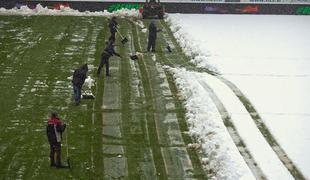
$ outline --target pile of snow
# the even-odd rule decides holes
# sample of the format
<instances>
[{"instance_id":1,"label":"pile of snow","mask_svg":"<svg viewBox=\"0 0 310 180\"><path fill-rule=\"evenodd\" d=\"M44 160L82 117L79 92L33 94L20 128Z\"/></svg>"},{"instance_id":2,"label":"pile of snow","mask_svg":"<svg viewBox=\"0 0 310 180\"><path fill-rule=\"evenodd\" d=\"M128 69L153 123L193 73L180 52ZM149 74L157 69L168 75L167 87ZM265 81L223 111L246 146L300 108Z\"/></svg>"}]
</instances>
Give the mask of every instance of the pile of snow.
<instances>
[{"instance_id":1,"label":"pile of snow","mask_svg":"<svg viewBox=\"0 0 310 180\"><path fill-rule=\"evenodd\" d=\"M89 75L85 80L84 85L88 87L88 89L91 89L95 84L94 85L95 81L96 80L92 79Z\"/></svg>"},{"instance_id":2,"label":"pile of snow","mask_svg":"<svg viewBox=\"0 0 310 180\"><path fill-rule=\"evenodd\" d=\"M123 9L110 13L108 11L92 12L88 11L82 12L66 7L61 6L59 10L54 9L50 9L46 7L44 7L40 4L37 4L36 8L32 9L31 9L26 6L21 6L20 8L16 8L10 9L0 8L0 15L44 15L65 16L110 16L131 17L136 17L140 16L138 10L133 9L127 10L129 9Z\"/></svg>"},{"instance_id":3,"label":"pile of snow","mask_svg":"<svg viewBox=\"0 0 310 180\"><path fill-rule=\"evenodd\" d=\"M210 54L208 51L207 53L202 50L201 49L199 45L194 41L190 34L186 33L181 27L178 19L173 16L171 16L167 15L165 20L170 26L170 28L181 47L183 51L187 56L191 58L191 62L195 64L199 67L206 67L210 70L214 72L218 73L218 69L213 66L210 64L209 59Z\"/></svg>"},{"instance_id":4,"label":"pile of snow","mask_svg":"<svg viewBox=\"0 0 310 180\"><path fill-rule=\"evenodd\" d=\"M246 180L255 179L252 173L246 164L230 136L215 105L210 96L199 83L199 79L203 77L203 73L191 72L187 71L184 69L168 68L174 75L176 79L176 83L183 97L185 97L186 102L185 106L187 110L187 123L188 121L190 135L200 144L205 156L202 160L205 168L208 171L211 178L220 179L244 179Z\"/></svg>"},{"instance_id":5,"label":"pile of snow","mask_svg":"<svg viewBox=\"0 0 310 180\"><path fill-rule=\"evenodd\" d=\"M310 87L310 60L309 52L310 34L310 16L264 15L229 15L183 14L171 14L169 18L177 21L179 34L187 34L191 40L198 44L201 49L209 55L208 59L211 64L219 70L221 75L236 85L251 102L274 137L306 179L310 179L310 156L308 156L310 135L308 132L310 108L308 94ZM256 151L250 153L256 153Z\"/></svg>"}]
</instances>

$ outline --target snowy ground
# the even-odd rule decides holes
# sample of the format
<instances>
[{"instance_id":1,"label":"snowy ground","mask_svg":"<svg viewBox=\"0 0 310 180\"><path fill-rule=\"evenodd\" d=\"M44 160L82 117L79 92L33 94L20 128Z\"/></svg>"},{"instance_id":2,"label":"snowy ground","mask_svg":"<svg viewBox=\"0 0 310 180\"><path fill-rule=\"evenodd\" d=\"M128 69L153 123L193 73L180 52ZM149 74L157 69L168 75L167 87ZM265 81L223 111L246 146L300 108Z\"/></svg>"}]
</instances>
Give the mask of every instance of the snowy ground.
<instances>
[{"instance_id":1,"label":"snowy ground","mask_svg":"<svg viewBox=\"0 0 310 180\"><path fill-rule=\"evenodd\" d=\"M225 77L238 86L254 105L264 122L268 127L278 142L300 170L306 178L310 178L310 159L308 155L310 148L310 135L307 130L310 124L309 120L310 116L309 100L307 93L310 89L309 79L310 71L310 55L308 51L310 40L310 16L282 16L260 15L198 15L170 14L169 16L177 26L175 35L180 41L183 47L190 56L194 54L200 58L193 59L202 66L212 67ZM253 135L253 129L246 125L252 119L244 119L247 121L234 122L240 134L244 139L251 152L256 160L260 161L256 154L259 154L265 146L255 146L256 139ZM244 112L234 106L233 101L225 103L229 98L222 98L222 99L230 114L240 120L240 116L245 115ZM267 177L271 177L279 172L272 168L281 166L266 162L258 162ZM228 97L224 88L213 88L219 97ZM186 81L192 78L197 79L194 75L187 74L188 76L181 75L178 72L179 76L186 77ZM271 151L262 158L269 159L272 155ZM209 79L205 77L205 81L212 86L213 82ZM241 130L246 130L243 136Z\"/></svg>"}]
</instances>

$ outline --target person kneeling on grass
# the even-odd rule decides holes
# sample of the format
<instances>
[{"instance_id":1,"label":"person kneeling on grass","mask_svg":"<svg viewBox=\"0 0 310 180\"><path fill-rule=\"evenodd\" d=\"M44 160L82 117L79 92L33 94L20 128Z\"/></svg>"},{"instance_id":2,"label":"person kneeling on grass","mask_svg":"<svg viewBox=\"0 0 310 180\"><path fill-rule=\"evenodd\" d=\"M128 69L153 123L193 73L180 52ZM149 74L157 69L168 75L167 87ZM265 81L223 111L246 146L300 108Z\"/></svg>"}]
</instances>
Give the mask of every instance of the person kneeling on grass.
<instances>
[{"instance_id":1,"label":"person kneeling on grass","mask_svg":"<svg viewBox=\"0 0 310 180\"><path fill-rule=\"evenodd\" d=\"M74 95L75 104L78 105L80 104L81 94L82 87L84 83L87 76L88 68L87 64L84 64L84 65L74 71L72 80Z\"/></svg>"},{"instance_id":2,"label":"person kneeling on grass","mask_svg":"<svg viewBox=\"0 0 310 180\"><path fill-rule=\"evenodd\" d=\"M52 112L50 118L48 119L47 130L47 135L50 146L50 165L51 167L54 166L57 168L66 168L67 166L62 165L61 160L61 144L62 134L65 130L66 126L66 124L62 123L59 118L56 112Z\"/></svg>"}]
</instances>

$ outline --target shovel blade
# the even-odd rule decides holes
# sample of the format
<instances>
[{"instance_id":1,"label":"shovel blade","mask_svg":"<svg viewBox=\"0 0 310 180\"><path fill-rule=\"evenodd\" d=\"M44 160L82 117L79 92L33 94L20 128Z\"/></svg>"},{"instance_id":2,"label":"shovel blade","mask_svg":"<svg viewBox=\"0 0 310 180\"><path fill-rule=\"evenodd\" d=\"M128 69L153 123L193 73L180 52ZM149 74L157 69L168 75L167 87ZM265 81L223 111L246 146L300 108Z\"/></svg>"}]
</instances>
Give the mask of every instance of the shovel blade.
<instances>
[{"instance_id":1,"label":"shovel blade","mask_svg":"<svg viewBox=\"0 0 310 180\"><path fill-rule=\"evenodd\" d=\"M90 95L83 95L83 99L95 99L94 96Z\"/></svg>"},{"instance_id":2,"label":"shovel blade","mask_svg":"<svg viewBox=\"0 0 310 180\"><path fill-rule=\"evenodd\" d=\"M171 48L168 44L167 47L166 47L168 51L168 52L172 52Z\"/></svg>"},{"instance_id":3,"label":"shovel blade","mask_svg":"<svg viewBox=\"0 0 310 180\"><path fill-rule=\"evenodd\" d=\"M130 58L132 60L137 60L138 58L138 56L136 55L131 55Z\"/></svg>"},{"instance_id":4,"label":"shovel blade","mask_svg":"<svg viewBox=\"0 0 310 180\"><path fill-rule=\"evenodd\" d=\"M85 99L95 99L95 96L92 94L88 94L84 93L86 94L82 94L82 98Z\"/></svg>"},{"instance_id":5,"label":"shovel blade","mask_svg":"<svg viewBox=\"0 0 310 180\"><path fill-rule=\"evenodd\" d=\"M128 42L128 40L125 36L121 41L121 42L123 45Z\"/></svg>"}]
</instances>

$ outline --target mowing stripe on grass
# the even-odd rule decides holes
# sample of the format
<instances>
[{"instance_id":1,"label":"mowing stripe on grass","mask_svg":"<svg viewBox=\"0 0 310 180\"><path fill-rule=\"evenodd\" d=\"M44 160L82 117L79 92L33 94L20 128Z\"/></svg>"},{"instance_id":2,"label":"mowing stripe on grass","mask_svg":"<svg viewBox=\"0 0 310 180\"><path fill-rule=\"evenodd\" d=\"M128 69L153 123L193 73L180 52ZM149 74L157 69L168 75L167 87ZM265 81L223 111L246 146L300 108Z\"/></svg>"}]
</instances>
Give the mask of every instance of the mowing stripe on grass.
<instances>
[{"instance_id":1,"label":"mowing stripe on grass","mask_svg":"<svg viewBox=\"0 0 310 180\"><path fill-rule=\"evenodd\" d=\"M102 105L103 93L104 82L102 78L97 78L95 83L95 87L92 90L93 93L94 91L95 99L93 103L92 114L92 122L91 131L92 129L91 138L91 160L93 177L103 177L104 175L103 176L104 171L102 171L103 163L102 158L103 160L103 155L101 150L103 149L102 138L97 134L101 134L103 125L102 122L102 114L101 109ZM94 49L89 49L89 51L94 51L95 55L94 56L90 56L89 55L88 60L92 60L93 58L93 63L91 64L95 67L93 67L92 73L88 73L93 77L96 76L96 67L98 66L102 49L105 43L104 42L107 37L107 23L106 19L103 19L103 27L102 25L98 27L99 32L97 36L93 41L96 42Z\"/></svg>"},{"instance_id":2,"label":"mowing stripe on grass","mask_svg":"<svg viewBox=\"0 0 310 180\"><path fill-rule=\"evenodd\" d=\"M123 115L123 124L124 132L126 135L128 144L126 149L127 153L130 178L133 179L157 179L156 171L153 156L152 150L150 147L150 142L149 135L147 129L147 121L145 109L142 108L145 101L144 91L141 80L141 75L137 63L129 58L129 55L135 51L134 42L135 41L131 32L130 31L122 32L129 41L124 47L125 52L123 53L125 58L122 62L124 68L122 68L123 76L122 80L123 80L124 89L123 93L127 95L123 99L123 109L125 112ZM126 25L127 29L131 25L126 21L124 21L124 25Z\"/></svg>"},{"instance_id":3,"label":"mowing stripe on grass","mask_svg":"<svg viewBox=\"0 0 310 180\"><path fill-rule=\"evenodd\" d=\"M125 150L126 146L124 145L126 142L123 132L122 115L123 117L122 100L123 96L127 96L121 93L123 90L122 79L123 77L121 69L121 62L118 57L112 56L109 61L110 63L110 77L105 76L104 85L103 103L102 108L106 110L106 112L103 112L103 139L104 169L104 177L108 179L123 178L128 178L128 171L127 158L125 155ZM118 46L115 51L119 51ZM101 72L102 76L106 72ZM113 112L109 112L110 110L114 110Z\"/></svg>"},{"instance_id":4,"label":"mowing stripe on grass","mask_svg":"<svg viewBox=\"0 0 310 180\"><path fill-rule=\"evenodd\" d=\"M159 148L159 143L156 135L155 118L155 114L151 112L154 111L155 107L154 99L154 95L151 88L149 75L147 71L146 65L144 62L145 58L141 57L138 61L139 68L141 73L141 78L145 96L146 102L145 108L146 112L147 125L147 129L149 136L149 141L152 152L156 170L156 174L159 179L167 179L167 175L165 166L161 152ZM131 21L130 23L131 27L130 28L132 32L133 38L135 40L134 43L135 50L141 52L141 47L139 43L140 41L137 31L136 27Z\"/></svg>"},{"instance_id":5,"label":"mowing stripe on grass","mask_svg":"<svg viewBox=\"0 0 310 180\"><path fill-rule=\"evenodd\" d=\"M150 85L153 92L153 97L154 108L155 115L155 122L158 139L161 146L161 152L165 165L165 169L169 178L177 178L181 179L188 178L195 178L193 166L184 143L179 126L175 110L175 106L173 96L170 89L165 72L161 65L157 62L158 56L155 54L147 53L143 53L143 60L147 69L148 76L150 79L151 84ZM141 33L139 38L140 44L146 44L146 34ZM160 55L160 51L158 51Z\"/></svg>"},{"instance_id":6,"label":"mowing stripe on grass","mask_svg":"<svg viewBox=\"0 0 310 180\"><path fill-rule=\"evenodd\" d=\"M5 113L1 113L0 117L1 124L7 129L1 133L0 138L1 146L5 146L9 141L13 144L5 148L10 153L4 152L3 159L5 163L0 162L0 179L43 179L49 177L51 173L56 179L72 179L76 178L91 179L95 177L91 169L92 163L91 159L94 158L94 165L103 166L96 162L96 157L100 157L96 151L103 145L98 143L98 138L94 137L93 142L90 135L92 132L91 125L92 102L83 100L80 107L72 106L72 93L71 82L66 78L72 75L72 70L76 68L86 61L92 62L95 51L91 49L96 47L96 38L99 32L96 28L101 26L100 21L105 18L81 17L65 17L43 16L29 17L11 16L5 18L9 21L16 22L12 28L19 31L11 31L16 33L17 40L10 36L10 40L5 42L9 47L24 48L20 49L10 49L9 51L17 53L13 56L8 57L7 51L3 53L8 58L2 66L9 67L6 72L11 72L12 78L5 86L1 86L0 88L9 88L12 84L15 88L11 91L2 89L3 92L7 92L9 96L0 96L1 102L8 102L2 109L8 108ZM45 127L48 114L53 109L58 111L61 119L65 122L70 122L68 128L69 132L69 150L71 154L73 168L71 171L63 170L58 170L49 167L49 146L46 139ZM91 145L94 145L94 157L91 156ZM96 175L102 174L102 168L101 171L97 171ZM4 16L0 16L0 20L3 20ZM65 153L63 153L63 160L65 160ZM16 142L13 137L17 137ZM14 69L17 69L16 74Z\"/></svg>"}]
</instances>

